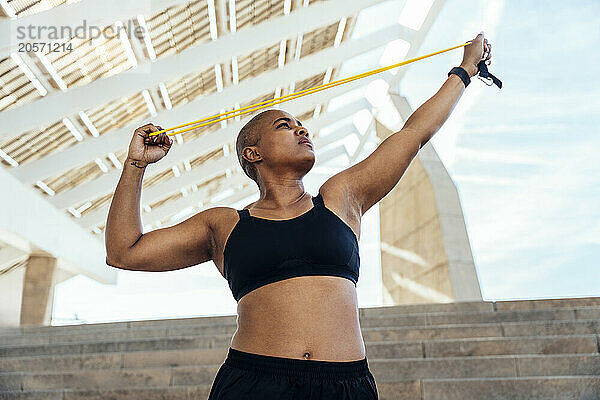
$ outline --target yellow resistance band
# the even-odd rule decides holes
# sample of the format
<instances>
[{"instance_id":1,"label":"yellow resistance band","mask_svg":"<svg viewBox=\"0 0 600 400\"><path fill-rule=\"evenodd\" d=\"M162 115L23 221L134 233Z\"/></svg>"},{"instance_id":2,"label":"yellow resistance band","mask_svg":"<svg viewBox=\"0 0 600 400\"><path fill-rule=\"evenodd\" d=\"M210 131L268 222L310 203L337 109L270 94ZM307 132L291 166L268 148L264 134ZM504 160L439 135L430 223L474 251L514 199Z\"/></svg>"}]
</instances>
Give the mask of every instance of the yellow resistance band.
<instances>
[{"instance_id":1,"label":"yellow resistance band","mask_svg":"<svg viewBox=\"0 0 600 400\"><path fill-rule=\"evenodd\" d=\"M150 133L149 136L157 135L164 132L173 131L167 134L169 136L179 134L193 130L245 114L277 104L288 101L327 89L365 77L385 71L445 52L471 44L471 41L446 49L391 65L335 81L310 88L272 99L216 115L166 129ZM177 129L191 125L195 126L177 131Z\"/></svg>"}]
</instances>

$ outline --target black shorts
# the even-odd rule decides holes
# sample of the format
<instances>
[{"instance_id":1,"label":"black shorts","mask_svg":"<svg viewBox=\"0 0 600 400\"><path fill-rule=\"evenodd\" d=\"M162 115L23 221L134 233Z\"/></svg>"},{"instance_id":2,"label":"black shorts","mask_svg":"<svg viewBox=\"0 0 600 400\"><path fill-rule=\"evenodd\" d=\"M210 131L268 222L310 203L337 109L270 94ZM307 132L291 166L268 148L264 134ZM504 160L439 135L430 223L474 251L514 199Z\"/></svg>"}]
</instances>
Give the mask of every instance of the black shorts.
<instances>
[{"instance_id":1,"label":"black shorts","mask_svg":"<svg viewBox=\"0 0 600 400\"><path fill-rule=\"evenodd\" d=\"M208 400L265 400L269 399L286 400L379 400L375 380L368 367L367 359L340 362L296 359L262 355L240 351L229 347L226 359L215 376Z\"/></svg>"}]
</instances>

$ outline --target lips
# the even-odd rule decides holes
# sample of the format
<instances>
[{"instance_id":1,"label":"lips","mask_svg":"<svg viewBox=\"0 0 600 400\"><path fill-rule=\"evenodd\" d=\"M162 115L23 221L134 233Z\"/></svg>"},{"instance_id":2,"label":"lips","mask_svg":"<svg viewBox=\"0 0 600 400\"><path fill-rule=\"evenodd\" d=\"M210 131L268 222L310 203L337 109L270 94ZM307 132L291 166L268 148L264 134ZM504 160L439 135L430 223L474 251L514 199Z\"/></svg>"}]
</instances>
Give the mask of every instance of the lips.
<instances>
[{"instance_id":1,"label":"lips","mask_svg":"<svg viewBox=\"0 0 600 400\"><path fill-rule=\"evenodd\" d=\"M308 140L303 139L305 140L301 140L300 139L299 144L308 144L311 148L313 147L312 142L311 142Z\"/></svg>"}]
</instances>

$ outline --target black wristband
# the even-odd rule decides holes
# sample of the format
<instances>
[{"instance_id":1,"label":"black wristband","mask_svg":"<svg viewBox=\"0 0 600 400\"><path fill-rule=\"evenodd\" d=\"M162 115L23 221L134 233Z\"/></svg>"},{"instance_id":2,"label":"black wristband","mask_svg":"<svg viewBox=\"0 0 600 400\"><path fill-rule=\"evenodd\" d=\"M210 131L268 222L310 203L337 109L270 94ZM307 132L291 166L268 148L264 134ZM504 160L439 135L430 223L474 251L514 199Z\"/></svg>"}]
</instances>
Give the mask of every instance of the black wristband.
<instances>
[{"instance_id":1,"label":"black wristband","mask_svg":"<svg viewBox=\"0 0 600 400\"><path fill-rule=\"evenodd\" d=\"M453 67L448 74L449 77L451 74L455 74L460 77L464 84L466 89L469 84L471 80L469 75L465 69L461 67Z\"/></svg>"}]
</instances>

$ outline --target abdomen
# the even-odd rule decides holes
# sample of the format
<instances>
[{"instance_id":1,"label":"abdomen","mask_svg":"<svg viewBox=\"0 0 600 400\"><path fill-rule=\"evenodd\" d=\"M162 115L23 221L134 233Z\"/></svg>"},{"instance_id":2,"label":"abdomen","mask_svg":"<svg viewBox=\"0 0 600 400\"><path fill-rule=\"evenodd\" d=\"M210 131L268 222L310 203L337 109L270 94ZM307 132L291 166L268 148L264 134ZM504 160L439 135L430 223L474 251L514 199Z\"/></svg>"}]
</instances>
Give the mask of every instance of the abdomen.
<instances>
[{"instance_id":1,"label":"abdomen","mask_svg":"<svg viewBox=\"0 0 600 400\"><path fill-rule=\"evenodd\" d=\"M259 288L245 295L238 303L238 328L232 339L232 347L239 350L253 353L290 358L336 361L350 361L363 359L366 355L359 324L356 288L353 282L345 278L326 276L302 276L272 283ZM306 357L307 352L311 357Z\"/></svg>"}]
</instances>

